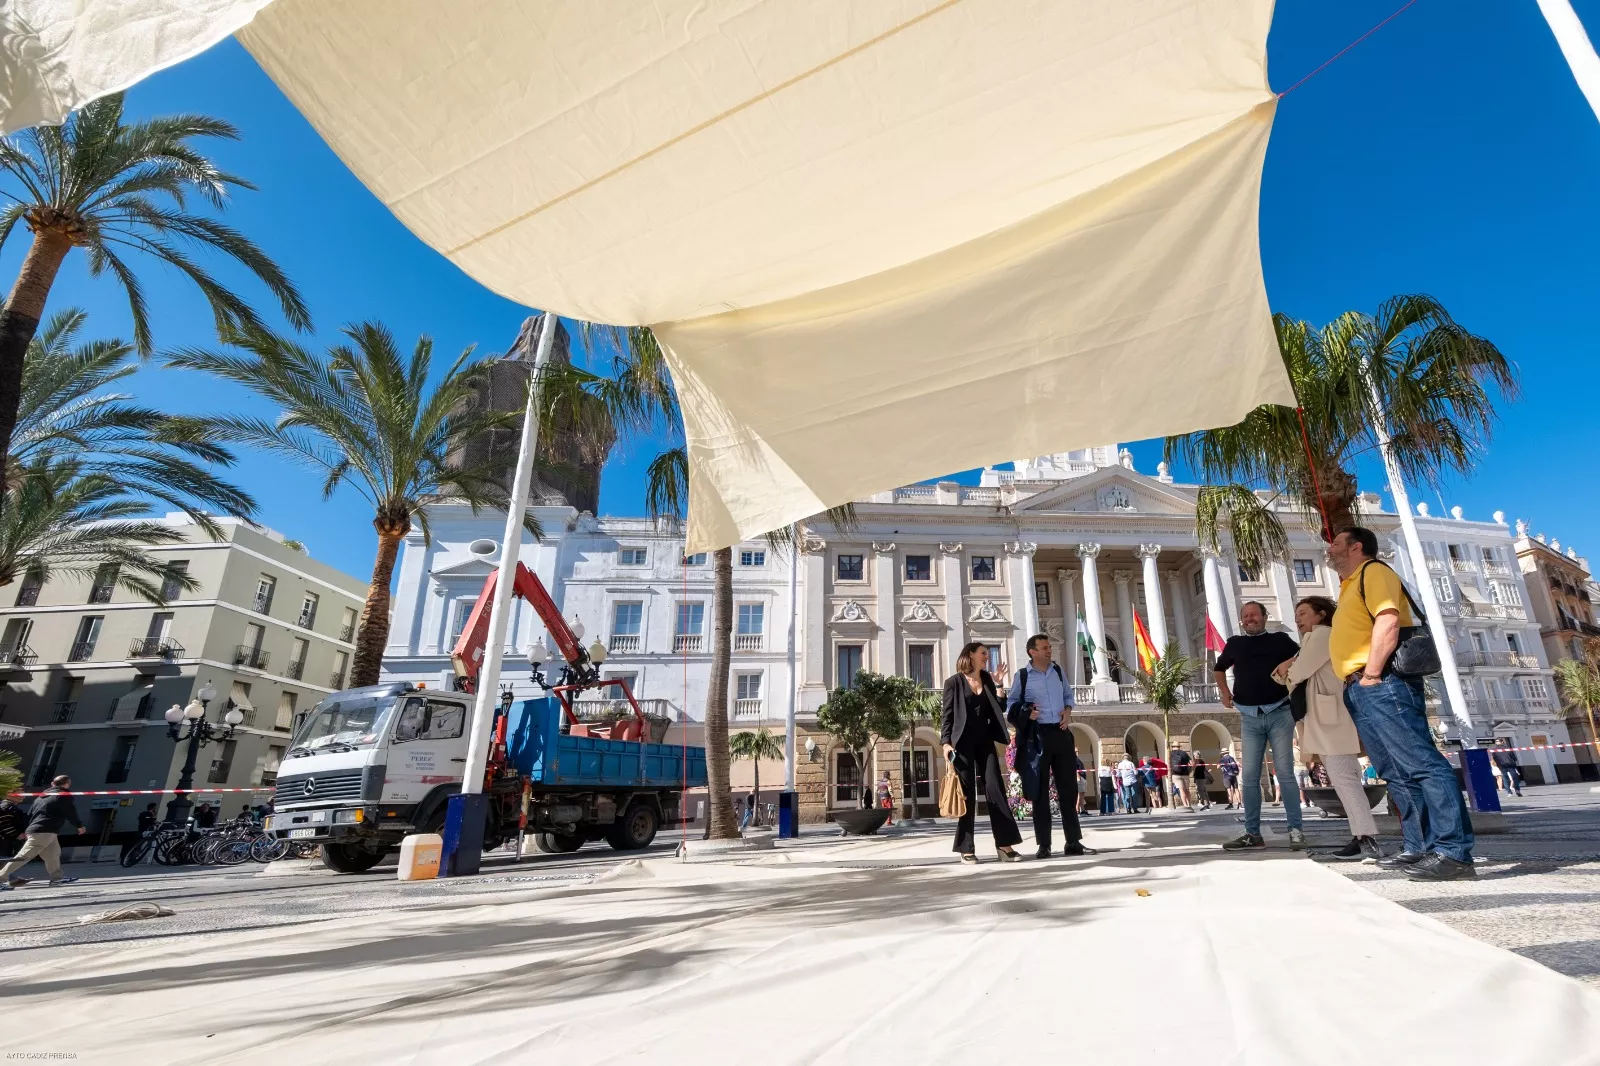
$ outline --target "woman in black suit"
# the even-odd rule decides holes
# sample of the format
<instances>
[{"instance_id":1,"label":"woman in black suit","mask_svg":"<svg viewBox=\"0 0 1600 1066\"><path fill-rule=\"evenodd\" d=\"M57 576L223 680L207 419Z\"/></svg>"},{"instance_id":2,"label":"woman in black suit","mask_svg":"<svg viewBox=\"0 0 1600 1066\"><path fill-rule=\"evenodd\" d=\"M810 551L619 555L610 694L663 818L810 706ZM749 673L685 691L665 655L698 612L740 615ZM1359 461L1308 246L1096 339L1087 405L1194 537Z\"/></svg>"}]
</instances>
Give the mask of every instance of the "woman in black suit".
<instances>
[{"instance_id":1,"label":"woman in black suit","mask_svg":"<svg viewBox=\"0 0 1600 1066\"><path fill-rule=\"evenodd\" d=\"M942 740L945 757L952 762L966 799L966 812L959 820L953 849L960 854L962 863L974 864L978 861L975 852L976 776L982 776L990 823L1001 861L1016 862L1021 859L1013 847L1022 841L1018 825L1010 809L1005 768L995 746L1010 742L993 677L987 672L988 650L983 644L970 643L963 648L957 662L957 673L945 681L943 691Z\"/></svg>"}]
</instances>

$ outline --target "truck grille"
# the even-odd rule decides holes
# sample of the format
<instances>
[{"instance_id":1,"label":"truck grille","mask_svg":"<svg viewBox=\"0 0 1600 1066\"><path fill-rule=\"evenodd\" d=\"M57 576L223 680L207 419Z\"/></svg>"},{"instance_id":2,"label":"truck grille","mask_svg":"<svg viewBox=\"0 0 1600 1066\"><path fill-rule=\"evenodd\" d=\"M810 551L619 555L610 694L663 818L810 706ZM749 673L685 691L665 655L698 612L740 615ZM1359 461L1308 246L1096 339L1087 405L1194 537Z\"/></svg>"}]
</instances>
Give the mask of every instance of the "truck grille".
<instances>
[{"instance_id":1,"label":"truck grille","mask_svg":"<svg viewBox=\"0 0 1600 1066\"><path fill-rule=\"evenodd\" d=\"M364 768L351 769L290 776L280 776L277 781L274 803L276 809L344 801L360 801L363 797L363 782ZM378 780L382 781L381 767L379 771Z\"/></svg>"}]
</instances>

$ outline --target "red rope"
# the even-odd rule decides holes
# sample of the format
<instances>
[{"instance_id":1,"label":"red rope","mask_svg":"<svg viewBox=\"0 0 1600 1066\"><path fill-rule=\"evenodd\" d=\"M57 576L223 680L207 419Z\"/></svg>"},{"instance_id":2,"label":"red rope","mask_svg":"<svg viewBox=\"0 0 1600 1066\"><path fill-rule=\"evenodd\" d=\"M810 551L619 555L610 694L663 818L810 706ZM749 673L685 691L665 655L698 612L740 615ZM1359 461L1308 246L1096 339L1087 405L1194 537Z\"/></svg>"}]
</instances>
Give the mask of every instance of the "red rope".
<instances>
[{"instance_id":1,"label":"red rope","mask_svg":"<svg viewBox=\"0 0 1600 1066\"><path fill-rule=\"evenodd\" d=\"M1322 518L1323 527L1322 534L1325 541L1331 543L1333 535L1326 510L1323 505L1323 498L1316 463L1311 446L1302 407L1297 406L1296 410L1314 488L1317 506Z\"/></svg>"},{"instance_id":2,"label":"red rope","mask_svg":"<svg viewBox=\"0 0 1600 1066\"><path fill-rule=\"evenodd\" d=\"M1389 16L1377 24L1288 88L1277 94L1280 100L1345 55L1416 3L1418 0L1409 0L1405 4Z\"/></svg>"}]
</instances>

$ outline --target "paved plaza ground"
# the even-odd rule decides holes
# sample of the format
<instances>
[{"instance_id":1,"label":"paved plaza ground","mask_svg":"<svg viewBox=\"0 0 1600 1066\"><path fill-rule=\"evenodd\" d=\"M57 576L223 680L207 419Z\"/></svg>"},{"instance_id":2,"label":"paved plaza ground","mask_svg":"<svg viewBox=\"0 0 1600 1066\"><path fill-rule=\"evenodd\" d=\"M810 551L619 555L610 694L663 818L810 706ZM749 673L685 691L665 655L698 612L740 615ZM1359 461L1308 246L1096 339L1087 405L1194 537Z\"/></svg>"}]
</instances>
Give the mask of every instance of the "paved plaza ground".
<instances>
[{"instance_id":1,"label":"paved plaza ground","mask_svg":"<svg viewBox=\"0 0 1600 1066\"><path fill-rule=\"evenodd\" d=\"M1508 834L1479 838L1480 878L1471 884L1419 885L1369 866L1317 864L1285 848L1280 812L1269 807L1268 852L1224 857L1217 844L1239 828L1231 811L1088 818L1094 858L961 868L952 864L948 825L923 825L877 839L846 841L820 826L766 854L710 863L680 863L671 839L631 858L594 845L572 855L493 859L476 878L400 884L389 868L349 877L302 865L294 872L79 865L80 883L55 889L31 885L0 897L0 979L14 1003L0 1027L0 1053L71 1052L84 1062L265 1062L293 1055L297 1061L513 1062L560 1051L569 1062L706 1061L719 1025L741 1040L786 1017L781 1039L763 1044L761 1062L965 1061L989 1039L981 1017L1033 1010L1036 1028L1114 1055L1119 1027L1161 1023L1205 1056L1243 1062L1332 1062L1354 1016L1366 1040L1386 1031L1431 1062L1430 1033L1469 1052L1482 1019L1544 1033L1497 1062L1600 1062L1600 796L1585 786L1550 786L1507 801ZM148 899L173 909L171 918L83 927L81 915ZM1314 815L1306 823L1314 844L1342 842L1346 824ZM35 1032L20 1018L56 1019Z\"/></svg>"}]
</instances>

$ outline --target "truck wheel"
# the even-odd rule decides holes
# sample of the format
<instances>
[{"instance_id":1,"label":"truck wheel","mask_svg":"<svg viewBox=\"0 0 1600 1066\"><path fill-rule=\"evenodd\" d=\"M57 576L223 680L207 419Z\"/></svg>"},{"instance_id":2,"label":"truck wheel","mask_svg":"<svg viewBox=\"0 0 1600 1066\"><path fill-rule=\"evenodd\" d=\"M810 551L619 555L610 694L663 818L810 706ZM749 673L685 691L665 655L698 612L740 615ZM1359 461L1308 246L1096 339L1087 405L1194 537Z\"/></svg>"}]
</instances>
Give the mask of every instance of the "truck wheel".
<instances>
[{"instance_id":1,"label":"truck wheel","mask_svg":"<svg viewBox=\"0 0 1600 1066\"><path fill-rule=\"evenodd\" d=\"M552 854L562 854L574 852L580 848L585 841L582 837L575 834L567 834L551 832L538 832L534 838L536 848L543 853Z\"/></svg>"},{"instance_id":2,"label":"truck wheel","mask_svg":"<svg viewBox=\"0 0 1600 1066\"><path fill-rule=\"evenodd\" d=\"M655 810L648 802L635 801L623 816L614 823L607 835L607 841L616 850L639 850L648 846L653 840L658 828L659 820Z\"/></svg>"},{"instance_id":3,"label":"truck wheel","mask_svg":"<svg viewBox=\"0 0 1600 1066\"><path fill-rule=\"evenodd\" d=\"M377 865L385 855L384 851L375 851L353 844L324 843L320 847L321 859L328 868L340 873L362 873Z\"/></svg>"}]
</instances>

